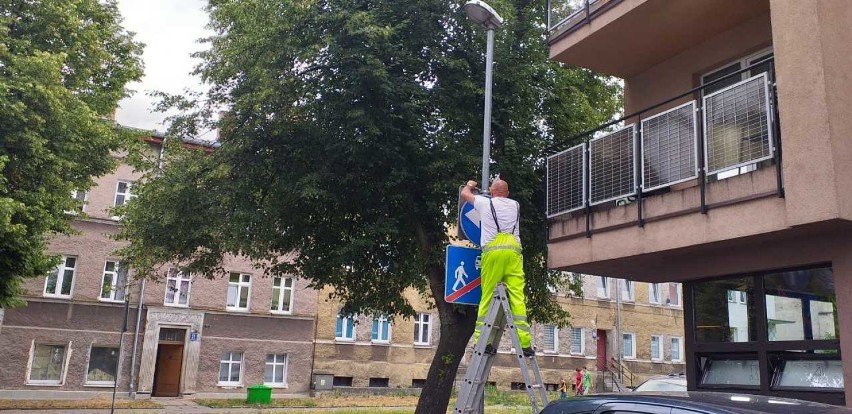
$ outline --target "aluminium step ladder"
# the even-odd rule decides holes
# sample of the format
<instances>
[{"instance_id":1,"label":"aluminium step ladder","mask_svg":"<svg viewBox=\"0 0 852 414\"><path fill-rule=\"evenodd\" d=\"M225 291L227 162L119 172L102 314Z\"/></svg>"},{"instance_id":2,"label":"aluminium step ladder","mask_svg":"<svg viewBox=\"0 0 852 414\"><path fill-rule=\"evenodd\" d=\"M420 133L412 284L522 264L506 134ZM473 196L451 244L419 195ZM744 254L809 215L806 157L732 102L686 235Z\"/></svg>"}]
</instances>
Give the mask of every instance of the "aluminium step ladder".
<instances>
[{"instance_id":1,"label":"aluminium step ladder","mask_svg":"<svg viewBox=\"0 0 852 414\"><path fill-rule=\"evenodd\" d=\"M484 414L484 393L490 371L492 367L503 332L508 330L511 338L514 354L518 361L525 387L530 399L533 414L538 414L547 403L547 396L535 356L525 357L519 340L516 326L511 312L505 287L503 283L499 283L494 291L491 304L485 318L480 336L474 347L471 362L467 369L456 403L453 414ZM493 353L486 352L486 348L489 343L493 345Z\"/></svg>"}]
</instances>

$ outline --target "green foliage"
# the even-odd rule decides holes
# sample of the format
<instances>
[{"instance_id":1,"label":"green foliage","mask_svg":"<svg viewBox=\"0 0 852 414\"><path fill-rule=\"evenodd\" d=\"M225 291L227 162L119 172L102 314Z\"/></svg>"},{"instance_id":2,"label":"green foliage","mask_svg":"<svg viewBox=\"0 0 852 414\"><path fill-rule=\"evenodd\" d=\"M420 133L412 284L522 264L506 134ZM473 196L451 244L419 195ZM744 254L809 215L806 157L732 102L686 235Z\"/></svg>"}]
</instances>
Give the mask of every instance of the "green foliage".
<instances>
[{"instance_id":1,"label":"green foliage","mask_svg":"<svg viewBox=\"0 0 852 414\"><path fill-rule=\"evenodd\" d=\"M120 99L126 95L125 84L142 76L141 45L132 41L132 35L120 27L120 16L113 1L84 0L0 1L0 114L0 172L0 307L19 305L23 278L43 276L56 262L45 254L46 239L55 234L70 232L67 212L76 210L71 197L72 190L89 188L94 184L93 177L105 174L117 164L112 156L131 135L103 119L111 114Z\"/></svg>"},{"instance_id":2,"label":"green foliage","mask_svg":"<svg viewBox=\"0 0 852 414\"><path fill-rule=\"evenodd\" d=\"M413 315L413 308L402 294L408 287L432 294L444 329L438 353L460 354L473 326L472 307L450 306L442 301L444 248L448 242L447 224L454 222L458 185L479 175L482 127L485 35L466 19L459 2L442 0L331 1L212 0L208 8L215 35L207 40L210 49L197 55L204 61L196 70L212 88L206 96L162 96L162 109L177 108L183 112L172 119L170 137L193 137L204 128L220 127L222 146L212 154L167 148L166 170L151 169L147 183L136 187L140 196L127 206L123 238L133 241L122 253L141 276L162 277L161 263L177 263L185 270L209 277L223 276L222 258L230 253L256 260L267 273L295 273L307 279L314 288L330 287L344 306L343 313ZM554 142L605 122L619 109L619 86L589 71L562 66L549 60L543 29L544 1L492 1L508 23L498 32L495 53L492 170L508 179L512 196L521 203L528 305L532 319L566 326L569 315L555 303L546 286L566 283L561 273L547 271L542 150ZM434 401L446 403L452 382L444 381ZM446 367L438 356L441 372L455 374L458 358ZM228 108L227 115L217 122L211 116L219 108Z\"/></svg>"}]
</instances>

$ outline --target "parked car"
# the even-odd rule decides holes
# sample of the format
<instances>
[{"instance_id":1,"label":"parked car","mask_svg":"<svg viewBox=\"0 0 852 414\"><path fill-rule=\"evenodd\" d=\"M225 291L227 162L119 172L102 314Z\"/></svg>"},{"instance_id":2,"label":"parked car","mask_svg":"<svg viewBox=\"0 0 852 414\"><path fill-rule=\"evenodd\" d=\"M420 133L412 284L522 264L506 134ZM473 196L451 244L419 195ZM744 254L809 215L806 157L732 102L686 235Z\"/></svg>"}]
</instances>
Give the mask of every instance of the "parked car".
<instances>
[{"instance_id":1,"label":"parked car","mask_svg":"<svg viewBox=\"0 0 852 414\"><path fill-rule=\"evenodd\" d=\"M798 400L755 395L708 392L673 392L669 393L639 393L603 394L552 401L540 414L611 414L628 412L632 414L749 414L772 413L807 414L852 414L852 410L843 407Z\"/></svg>"},{"instance_id":2,"label":"parked car","mask_svg":"<svg viewBox=\"0 0 852 414\"><path fill-rule=\"evenodd\" d=\"M684 374L671 374L669 375L652 377L642 383L632 391L636 392L683 392L687 391L687 384Z\"/></svg>"}]
</instances>

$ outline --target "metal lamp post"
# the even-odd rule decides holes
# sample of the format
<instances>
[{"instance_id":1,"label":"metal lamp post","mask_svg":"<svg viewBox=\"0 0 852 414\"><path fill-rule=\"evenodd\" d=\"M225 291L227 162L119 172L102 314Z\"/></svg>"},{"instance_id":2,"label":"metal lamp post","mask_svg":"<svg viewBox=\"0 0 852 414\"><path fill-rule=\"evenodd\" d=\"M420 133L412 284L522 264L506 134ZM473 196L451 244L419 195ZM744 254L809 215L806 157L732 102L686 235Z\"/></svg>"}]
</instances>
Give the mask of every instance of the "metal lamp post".
<instances>
[{"instance_id":1,"label":"metal lamp post","mask_svg":"<svg viewBox=\"0 0 852 414\"><path fill-rule=\"evenodd\" d=\"M502 26L504 20L496 11L485 2L478 0L469 0L463 7L469 19L483 26L487 31L486 73L485 88L483 143L482 175L481 188L484 190L489 189L490 146L491 138L491 117L492 95L494 31Z\"/></svg>"}]
</instances>

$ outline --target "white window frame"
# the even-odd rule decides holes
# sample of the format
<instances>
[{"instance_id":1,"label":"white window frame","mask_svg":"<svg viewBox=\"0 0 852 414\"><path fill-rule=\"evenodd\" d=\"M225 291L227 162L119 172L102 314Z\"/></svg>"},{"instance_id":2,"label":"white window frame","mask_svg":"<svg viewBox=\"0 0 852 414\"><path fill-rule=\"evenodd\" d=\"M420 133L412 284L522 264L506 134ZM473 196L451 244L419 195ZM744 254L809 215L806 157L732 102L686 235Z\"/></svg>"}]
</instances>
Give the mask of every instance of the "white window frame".
<instances>
[{"instance_id":1,"label":"white window frame","mask_svg":"<svg viewBox=\"0 0 852 414\"><path fill-rule=\"evenodd\" d=\"M624 349L624 336L631 336L631 355L623 354L623 359L636 359L636 352L637 346L636 341L636 337L635 333L627 332L622 333L621 343L622 353Z\"/></svg>"},{"instance_id":2,"label":"white window frame","mask_svg":"<svg viewBox=\"0 0 852 414\"><path fill-rule=\"evenodd\" d=\"M544 339L544 335L542 338L542 351L545 353L559 353L559 334L558 336L559 330L557 326L551 325L543 325L543 329L545 330L549 329L553 329L553 344L552 348L547 349Z\"/></svg>"},{"instance_id":3,"label":"white window frame","mask_svg":"<svg viewBox=\"0 0 852 414\"><path fill-rule=\"evenodd\" d=\"M355 315L346 316L338 315L335 324L337 323L337 320L341 320L341 332L342 336L337 336L336 325L335 326L335 340L341 342L354 342L357 337L356 330L357 332L357 327L355 323ZM351 320L352 332L346 332L347 328L346 320ZM346 334L350 334L347 336Z\"/></svg>"},{"instance_id":4,"label":"white window frame","mask_svg":"<svg viewBox=\"0 0 852 414\"><path fill-rule=\"evenodd\" d=\"M113 207L118 207L123 205L130 201L134 196L132 192L133 181L127 180L118 180L116 183L116 187L113 202ZM122 183L126 184L126 192L119 192L119 187ZM117 204L117 199L119 195L124 197L122 204Z\"/></svg>"},{"instance_id":5,"label":"white window frame","mask_svg":"<svg viewBox=\"0 0 852 414\"><path fill-rule=\"evenodd\" d=\"M47 293L48 282L50 275L45 276L45 281L43 291L43 297L58 298L69 299L73 296L76 277L76 269L79 264L79 256L70 256L63 255L61 258L61 263L53 270L57 272L55 288L55 293ZM72 271L71 278L71 285L68 294L61 294L62 286L65 280L65 271L69 269ZM70 257L74 259L74 267L70 268L66 267L67 261Z\"/></svg>"},{"instance_id":6,"label":"white window frame","mask_svg":"<svg viewBox=\"0 0 852 414\"><path fill-rule=\"evenodd\" d=\"M670 361L679 363L683 362L683 337L670 337L670 341L669 341L671 349L670 351L671 353ZM677 349L679 358L675 359L674 356L674 350ZM677 346L675 349L675 341L677 341Z\"/></svg>"},{"instance_id":7,"label":"white window frame","mask_svg":"<svg viewBox=\"0 0 852 414\"><path fill-rule=\"evenodd\" d=\"M661 335L651 335L650 344L650 357L651 361L656 362L661 362L663 359L663 344ZM654 339L656 339L657 347L657 357L654 357Z\"/></svg>"},{"instance_id":8,"label":"white window frame","mask_svg":"<svg viewBox=\"0 0 852 414\"><path fill-rule=\"evenodd\" d=\"M371 329L371 342L381 344L389 344L392 339L391 335L392 329L391 322L386 316L382 315L373 319L373 323L378 325L378 330L377 332L378 338L373 338L372 333L372 326ZM387 332L387 340L381 339L383 333L385 333L382 326L386 326Z\"/></svg>"},{"instance_id":9,"label":"white window frame","mask_svg":"<svg viewBox=\"0 0 852 414\"><path fill-rule=\"evenodd\" d=\"M610 288L608 278L603 276L598 276L596 282L596 291L598 299L606 299L606 300L610 299Z\"/></svg>"},{"instance_id":10,"label":"white window frame","mask_svg":"<svg viewBox=\"0 0 852 414\"><path fill-rule=\"evenodd\" d=\"M229 387L232 386L241 386L243 382L245 363L245 351L223 351L222 353L228 352L228 360L222 359L222 355L220 353L219 367L219 371L217 374L217 385ZM235 382L230 380L230 376L233 363L240 362L239 380ZM222 363L228 363L228 381L220 381L221 375ZM233 359L233 354L240 353L240 358L238 361Z\"/></svg>"},{"instance_id":11,"label":"white window frame","mask_svg":"<svg viewBox=\"0 0 852 414\"><path fill-rule=\"evenodd\" d=\"M622 290L622 302L635 302L635 284L633 281L625 279L621 279L619 284Z\"/></svg>"},{"instance_id":12,"label":"white window frame","mask_svg":"<svg viewBox=\"0 0 852 414\"><path fill-rule=\"evenodd\" d=\"M662 294L661 288L659 283L648 283L649 291L649 304L657 305L661 304Z\"/></svg>"},{"instance_id":13,"label":"white window frame","mask_svg":"<svg viewBox=\"0 0 852 414\"><path fill-rule=\"evenodd\" d=\"M275 388L288 388L287 379L289 360L289 355L285 353L281 354L267 354L267 358L269 355L273 355L273 362L265 361L264 369L268 366L272 364L273 368L272 382L267 382L265 379L265 370L264 373L264 385ZM283 373L283 382L275 382L275 367L282 367ZM283 362L278 362L278 357L283 357Z\"/></svg>"},{"instance_id":14,"label":"white window frame","mask_svg":"<svg viewBox=\"0 0 852 414\"><path fill-rule=\"evenodd\" d=\"M70 357L69 351L71 343L60 343L52 342L38 343L32 339L27 367L26 380L26 385L47 386L60 386L64 384L66 375L68 368L69 357ZM32 370L35 354L35 349L38 345L55 347L60 346L64 347L62 366L60 370L59 380L36 380L31 378Z\"/></svg>"},{"instance_id":15,"label":"white window frame","mask_svg":"<svg viewBox=\"0 0 852 414\"><path fill-rule=\"evenodd\" d=\"M275 281L279 279L279 290L277 299L273 294L272 301L278 302L277 303L278 310L270 310L271 313L276 314L292 314L294 307L295 278L288 276L277 276L273 278L273 293L275 289ZM289 296L289 308L286 310L282 310L285 296L285 294ZM285 286L288 279L290 282L290 287Z\"/></svg>"},{"instance_id":16,"label":"white window frame","mask_svg":"<svg viewBox=\"0 0 852 414\"><path fill-rule=\"evenodd\" d=\"M79 207L81 212L86 212L86 208L88 204L89 192L88 190L81 190L73 190L71 196L75 203L79 202L80 203ZM76 210L65 211L69 214L75 215L78 214ZM83 196L81 201L78 198L78 194L82 192Z\"/></svg>"},{"instance_id":17,"label":"white window frame","mask_svg":"<svg viewBox=\"0 0 852 414\"><path fill-rule=\"evenodd\" d=\"M676 288L675 287L676 294L677 304L672 304L670 296L667 300L666 305L677 308L681 308L683 305L682 284L673 282L669 282L670 284L674 284Z\"/></svg>"},{"instance_id":18,"label":"white window frame","mask_svg":"<svg viewBox=\"0 0 852 414\"><path fill-rule=\"evenodd\" d=\"M100 348L115 349L118 354L119 363L116 369L115 377L117 381L119 378L121 363L121 354L119 346L92 344L89 348L89 352L85 371L84 372L84 386L105 387L113 387L116 381L90 381L88 377L92 356L92 352L94 348Z\"/></svg>"},{"instance_id":19,"label":"white window frame","mask_svg":"<svg viewBox=\"0 0 852 414\"><path fill-rule=\"evenodd\" d=\"M128 285L127 280L128 276L126 272L123 274L125 279L123 292L124 296L122 299L116 299L116 294L119 290L113 287L117 285L116 281L121 274L121 263L116 260L106 260L104 266L101 283L101 289L98 300L104 302L108 302L123 303L128 293ZM111 290L108 297L104 297L104 280L108 275L112 277ZM107 267L109 263L114 263L113 271L108 271Z\"/></svg>"},{"instance_id":20,"label":"white window frame","mask_svg":"<svg viewBox=\"0 0 852 414\"><path fill-rule=\"evenodd\" d=\"M412 343L417 346L431 346L431 340L432 315L429 313L418 313L415 319L415 334L419 333L416 340ZM426 342L417 341L422 338L424 331L426 336ZM428 320L424 320L424 316L426 316Z\"/></svg>"},{"instance_id":21,"label":"white window frame","mask_svg":"<svg viewBox=\"0 0 852 414\"><path fill-rule=\"evenodd\" d=\"M174 268L170 268L168 272L166 282L164 296L164 306L187 308L190 306L191 300L192 275L181 272ZM186 294L187 299L186 304L179 304L180 292L180 286L182 281L188 281L187 296ZM172 303L168 302L169 284L173 279L175 282L175 289Z\"/></svg>"},{"instance_id":22,"label":"white window frame","mask_svg":"<svg viewBox=\"0 0 852 414\"><path fill-rule=\"evenodd\" d=\"M226 294L226 311L243 312L248 312L251 307L251 295L252 275L248 273L233 272L229 273L228 290ZM232 287L237 288L235 304L233 305L228 304L228 296ZM245 308L239 306L241 294L243 288L247 289L247 300ZM231 282L230 278L236 275L238 279L237 283ZM244 276L248 276L248 282L243 281Z\"/></svg>"},{"instance_id":23,"label":"white window frame","mask_svg":"<svg viewBox=\"0 0 852 414\"><path fill-rule=\"evenodd\" d=\"M570 353L573 355L585 355L585 330L581 327L571 327L571 346ZM580 353L574 352L574 347L575 341L574 332L579 331L580 335L579 343L580 347Z\"/></svg>"}]
</instances>

